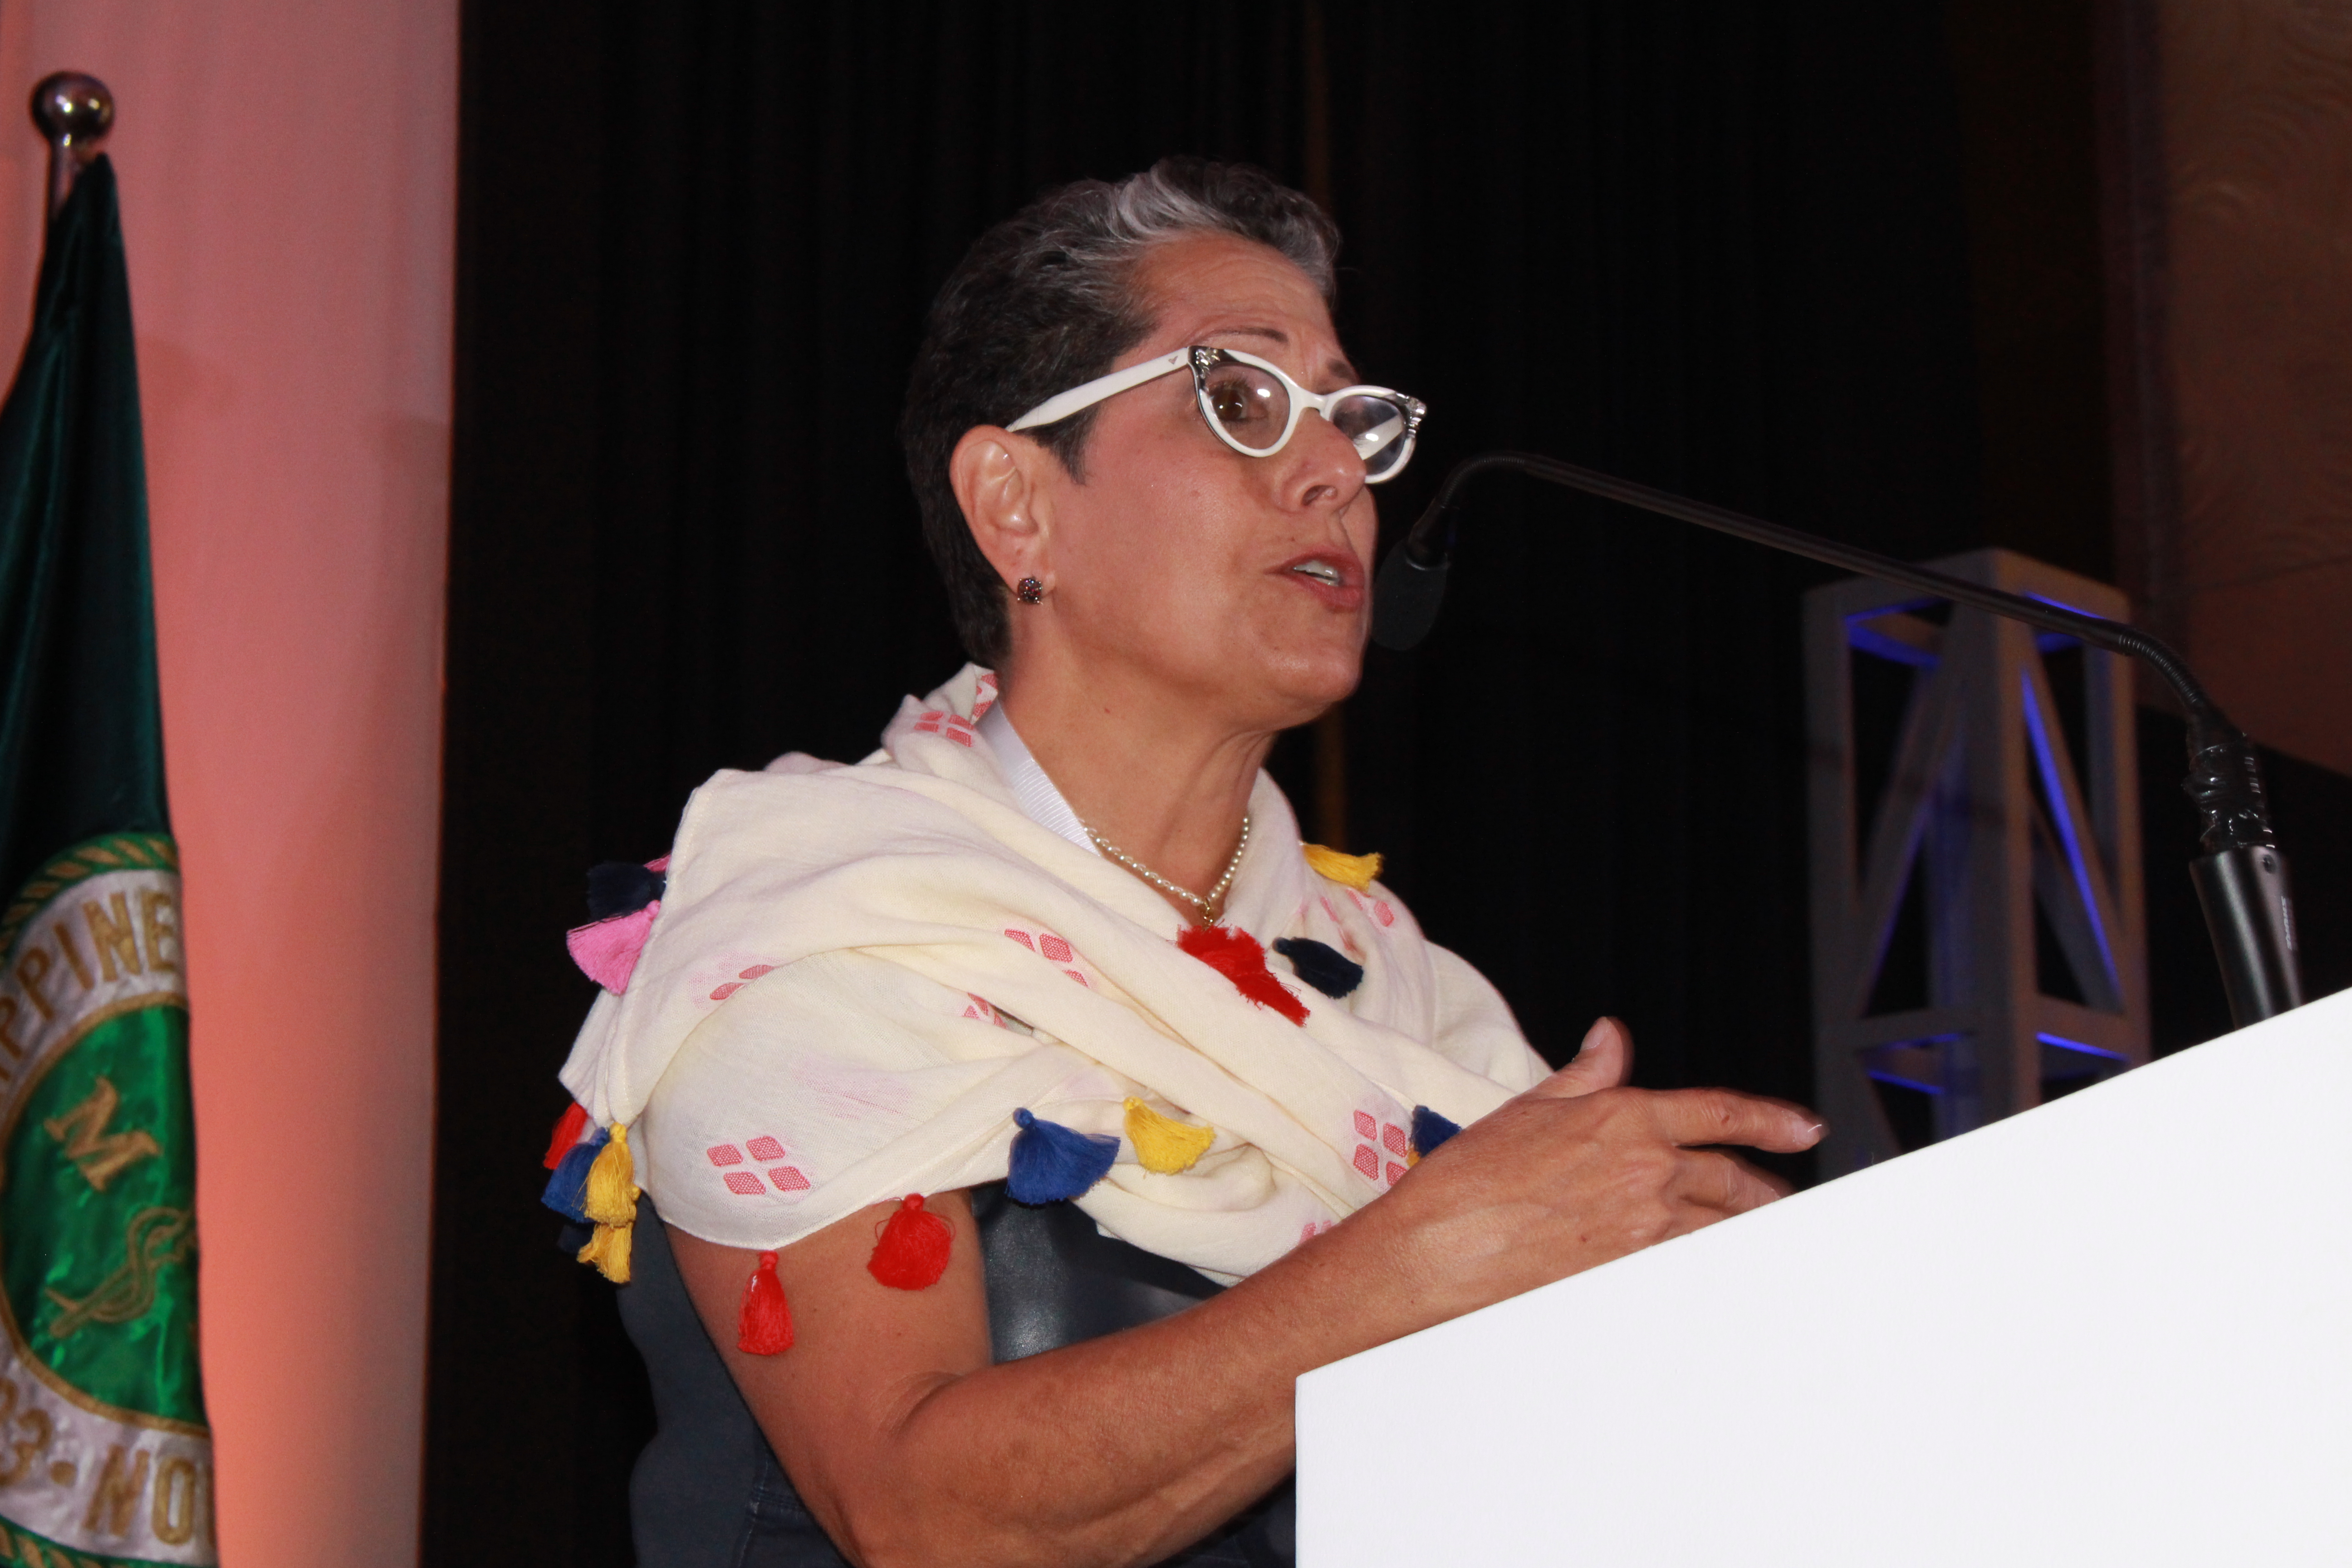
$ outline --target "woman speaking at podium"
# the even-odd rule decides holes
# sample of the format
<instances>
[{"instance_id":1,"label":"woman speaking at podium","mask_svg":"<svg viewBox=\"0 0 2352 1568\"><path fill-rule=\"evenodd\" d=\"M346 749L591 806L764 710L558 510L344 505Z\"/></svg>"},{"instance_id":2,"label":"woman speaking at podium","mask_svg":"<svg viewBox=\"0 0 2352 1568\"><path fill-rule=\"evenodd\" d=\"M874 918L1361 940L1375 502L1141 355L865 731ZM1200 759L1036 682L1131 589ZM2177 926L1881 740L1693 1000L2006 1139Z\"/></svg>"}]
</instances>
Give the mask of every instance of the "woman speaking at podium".
<instances>
[{"instance_id":1,"label":"woman speaking at podium","mask_svg":"<svg viewBox=\"0 0 2352 1568\"><path fill-rule=\"evenodd\" d=\"M1570 1066L1548 1076L1499 997L1465 961L1426 941L1370 860L1307 846L1262 763L1276 736L1348 696L1367 639L1376 489L1410 461L1423 405L1358 378L1330 319L1336 230L1309 201L1249 169L1174 159L1120 183L1066 186L982 237L941 291L912 376L902 432L929 540L974 664L898 714L861 764L795 757L706 784L685 813L656 897L574 933L573 950L605 985L563 1075L579 1103L550 1155L595 1232L582 1255L624 1280L623 1312L652 1373L661 1426L632 1486L640 1561L651 1565L1242 1563L1287 1561L1296 1375L1769 1200L1780 1188L1720 1147L1801 1151L1820 1131L1801 1110L1728 1091L1630 1089L1624 1030L1603 1019Z\"/></svg>"}]
</instances>

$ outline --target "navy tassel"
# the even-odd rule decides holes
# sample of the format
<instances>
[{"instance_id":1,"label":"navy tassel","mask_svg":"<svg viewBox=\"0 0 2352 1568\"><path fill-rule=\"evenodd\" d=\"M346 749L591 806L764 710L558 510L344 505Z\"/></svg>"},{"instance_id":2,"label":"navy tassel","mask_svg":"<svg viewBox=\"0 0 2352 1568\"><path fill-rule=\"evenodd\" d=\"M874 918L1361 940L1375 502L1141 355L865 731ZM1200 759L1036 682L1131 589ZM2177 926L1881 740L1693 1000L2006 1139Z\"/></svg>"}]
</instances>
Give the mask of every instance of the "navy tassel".
<instances>
[{"instance_id":1,"label":"navy tassel","mask_svg":"<svg viewBox=\"0 0 2352 1568\"><path fill-rule=\"evenodd\" d=\"M1080 1196L1108 1173L1120 1149L1118 1138L1088 1134L1036 1117L1024 1107L1014 1111L1015 1122L1022 1130L1013 1142L1006 1191L1016 1202L1035 1205Z\"/></svg>"},{"instance_id":2,"label":"navy tassel","mask_svg":"<svg viewBox=\"0 0 2352 1568\"><path fill-rule=\"evenodd\" d=\"M550 1208L575 1223L586 1224L584 1203L589 1171L600 1151L609 1139L609 1133L601 1128L589 1139L573 1145L562 1157L545 1186L541 1201Z\"/></svg>"},{"instance_id":3,"label":"navy tassel","mask_svg":"<svg viewBox=\"0 0 2352 1568\"><path fill-rule=\"evenodd\" d=\"M1424 1106L1416 1106L1412 1115L1412 1148L1416 1154L1424 1158L1438 1147L1461 1131L1460 1125Z\"/></svg>"},{"instance_id":4,"label":"navy tassel","mask_svg":"<svg viewBox=\"0 0 2352 1568\"><path fill-rule=\"evenodd\" d=\"M634 912L660 898L666 888L666 875L636 863L623 861L607 861L592 868L587 874L587 904L592 922Z\"/></svg>"},{"instance_id":5,"label":"navy tassel","mask_svg":"<svg viewBox=\"0 0 2352 1568\"><path fill-rule=\"evenodd\" d=\"M1324 942L1304 938L1284 938L1275 941L1274 951L1290 960L1297 977L1322 994L1336 999L1349 995L1360 984L1364 974L1363 968Z\"/></svg>"}]
</instances>

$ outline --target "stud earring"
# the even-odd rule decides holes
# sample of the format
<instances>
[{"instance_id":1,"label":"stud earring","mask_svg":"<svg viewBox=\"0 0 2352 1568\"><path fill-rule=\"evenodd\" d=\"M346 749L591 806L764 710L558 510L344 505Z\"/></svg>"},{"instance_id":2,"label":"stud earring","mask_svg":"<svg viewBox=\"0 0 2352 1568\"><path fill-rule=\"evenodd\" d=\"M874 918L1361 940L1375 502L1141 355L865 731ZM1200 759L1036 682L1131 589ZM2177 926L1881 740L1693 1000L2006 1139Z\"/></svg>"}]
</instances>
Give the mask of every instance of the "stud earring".
<instances>
[{"instance_id":1,"label":"stud earring","mask_svg":"<svg viewBox=\"0 0 2352 1568\"><path fill-rule=\"evenodd\" d=\"M1015 594L1016 599L1020 604L1033 605L1041 603L1044 596L1044 584L1035 576L1025 576L1018 582Z\"/></svg>"}]
</instances>

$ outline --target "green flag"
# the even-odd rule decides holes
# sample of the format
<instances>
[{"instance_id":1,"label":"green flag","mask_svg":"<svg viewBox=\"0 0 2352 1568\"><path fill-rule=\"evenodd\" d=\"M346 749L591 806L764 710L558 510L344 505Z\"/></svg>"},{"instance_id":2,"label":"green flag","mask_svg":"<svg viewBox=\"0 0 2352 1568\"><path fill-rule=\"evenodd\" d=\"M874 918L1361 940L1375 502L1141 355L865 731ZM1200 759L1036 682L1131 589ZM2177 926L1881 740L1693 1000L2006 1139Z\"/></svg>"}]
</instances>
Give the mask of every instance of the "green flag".
<instances>
[{"instance_id":1,"label":"green flag","mask_svg":"<svg viewBox=\"0 0 2352 1568\"><path fill-rule=\"evenodd\" d=\"M49 228L30 337L0 417L0 1563L215 1563L211 1454L197 1358L193 1140L179 875L166 805L148 552L145 483L130 299L112 169L102 156L84 171Z\"/></svg>"}]
</instances>

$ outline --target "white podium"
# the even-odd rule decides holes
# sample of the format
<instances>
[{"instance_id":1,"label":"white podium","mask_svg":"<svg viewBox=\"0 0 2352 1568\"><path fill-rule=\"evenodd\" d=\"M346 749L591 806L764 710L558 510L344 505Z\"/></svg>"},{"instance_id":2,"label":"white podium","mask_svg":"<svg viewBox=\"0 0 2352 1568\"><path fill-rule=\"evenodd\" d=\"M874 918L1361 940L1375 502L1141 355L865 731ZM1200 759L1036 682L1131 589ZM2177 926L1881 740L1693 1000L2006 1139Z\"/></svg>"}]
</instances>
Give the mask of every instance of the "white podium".
<instances>
[{"instance_id":1,"label":"white podium","mask_svg":"<svg viewBox=\"0 0 2352 1568\"><path fill-rule=\"evenodd\" d=\"M2347 992L1986 1128L1308 1374L1297 1384L1301 1568L1549 1564L1832 1565L2352 1564L2352 994Z\"/></svg>"}]
</instances>

